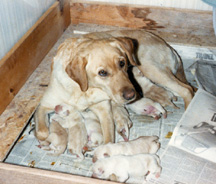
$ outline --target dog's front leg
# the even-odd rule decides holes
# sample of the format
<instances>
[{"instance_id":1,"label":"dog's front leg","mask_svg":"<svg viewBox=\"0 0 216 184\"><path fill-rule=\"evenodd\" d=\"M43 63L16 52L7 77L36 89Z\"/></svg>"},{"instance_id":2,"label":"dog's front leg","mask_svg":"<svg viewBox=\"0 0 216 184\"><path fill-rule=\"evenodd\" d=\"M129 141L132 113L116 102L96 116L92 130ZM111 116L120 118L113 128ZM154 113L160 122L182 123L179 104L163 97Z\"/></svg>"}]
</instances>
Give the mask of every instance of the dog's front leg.
<instances>
[{"instance_id":1,"label":"dog's front leg","mask_svg":"<svg viewBox=\"0 0 216 184\"><path fill-rule=\"evenodd\" d=\"M131 128L133 124L129 117L129 116L128 112L124 106L120 106L118 105L112 101L112 109L113 117L117 131L123 138L126 141L130 140L129 139L129 129Z\"/></svg>"},{"instance_id":2,"label":"dog's front leg","mask_svg":"<svg viewBox=\"0 0 216 184\"><path fill-rule=\"evenodd\" d=\"M90 107L91 110L95 113L99 120L101 125L103 135L103 139L104 143L105 144L109 142L114 142L115 140L115 131L113 117L112 113L111 102L108 100L107 100L99 103L95 104Z\"/></svg>"},{"instance_id":3,"label":"dog's front leg","mask_svg":"<svg viewBox=\"0 0 216 184\"><path fill-rule=\"evenodd\" d=\"M48 118L48 114L51 110L49 108L39 105L36 111L34 116L35 126L35 134L36 138L40 141L45 141L49 135L49 131L48 126L49 122Z\"/></svg>"}]
</instances>

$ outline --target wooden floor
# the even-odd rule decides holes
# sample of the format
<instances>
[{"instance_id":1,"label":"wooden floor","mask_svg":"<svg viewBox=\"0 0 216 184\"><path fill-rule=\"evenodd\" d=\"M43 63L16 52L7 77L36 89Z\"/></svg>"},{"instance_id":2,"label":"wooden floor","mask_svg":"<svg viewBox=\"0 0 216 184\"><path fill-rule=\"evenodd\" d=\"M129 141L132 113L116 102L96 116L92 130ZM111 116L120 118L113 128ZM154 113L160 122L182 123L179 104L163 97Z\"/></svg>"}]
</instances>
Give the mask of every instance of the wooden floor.
<instances>
[{"instance_id":1,"label":"wooden floor","mask_svg":"<svg viewBox=\"0 0 216 184\"><path fill-rule=\"evenodd\" d=\"M169 42L174 42L180 44L194 45L208 47L216 47L216 37L214 33L213 26L213 17L211 11L199 11L183 9L178 9L158 7L130 5L109 3L110 4L101 3L97 3L85 1L82 3L74 3L77 1L71 0L71 21L73 24L84 23L90 23L102 25L106 25L118 27L123 27L149 30L156 33ZM78 0L78 2L82 2L82 0ZM94 25L92 27L94 30Z\"/></svg>"}]
</instances>

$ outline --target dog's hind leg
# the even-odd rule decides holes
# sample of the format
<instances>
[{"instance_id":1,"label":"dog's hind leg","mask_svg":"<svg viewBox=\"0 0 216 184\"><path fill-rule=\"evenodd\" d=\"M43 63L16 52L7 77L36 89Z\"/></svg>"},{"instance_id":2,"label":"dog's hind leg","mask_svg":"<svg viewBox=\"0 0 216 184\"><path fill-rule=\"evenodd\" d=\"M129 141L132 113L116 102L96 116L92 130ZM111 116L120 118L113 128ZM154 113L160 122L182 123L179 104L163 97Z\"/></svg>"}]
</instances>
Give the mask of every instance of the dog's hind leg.
<instances>
[{"instance_id":1,"label":"dog's hind leg","mask_svg":"<svg viewBox=\"0 0 216 184\"><path fill-rule=\"evenodd\" d=\"M163 70L153 65L150 65L146 64L149 66L138 66L140 70L141 70L145 77L149 78L152 81L166 88L167 88L173 92L176 93L183 98L185 105L185 109L187 108L189 104L193 97L193 90L191 86L182 82L174 76L174 75L168 68Z\"/></svg>"}]
</instances>

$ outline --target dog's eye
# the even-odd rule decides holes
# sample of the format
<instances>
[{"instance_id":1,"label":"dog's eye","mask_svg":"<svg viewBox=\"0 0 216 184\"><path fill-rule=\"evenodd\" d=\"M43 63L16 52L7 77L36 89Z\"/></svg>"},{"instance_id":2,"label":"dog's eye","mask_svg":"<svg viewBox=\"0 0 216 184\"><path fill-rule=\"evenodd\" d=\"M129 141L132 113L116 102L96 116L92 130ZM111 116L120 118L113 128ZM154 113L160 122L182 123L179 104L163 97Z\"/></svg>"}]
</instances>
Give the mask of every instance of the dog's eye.
<instances>
[{"instance_id":1,"label":"dog's eye","mask_svg":"<svg viewBox=\"0 0 216 184\"><path fill-rule=\"evenodd\" d=\"M120 68L123 68L125 65L125 60L120 60L119 63Z\"/></svg>"},{"instance_id":2,"label":"dog's eye","mask_svg":"<svg viewBox=\"0 0 216 184\"><path fill-rule=\"evenodd\" d=\"M104 77L108 75L107 71L103 70L101 70L97 73L101 76Z\"/></svg>"}]
</instances>

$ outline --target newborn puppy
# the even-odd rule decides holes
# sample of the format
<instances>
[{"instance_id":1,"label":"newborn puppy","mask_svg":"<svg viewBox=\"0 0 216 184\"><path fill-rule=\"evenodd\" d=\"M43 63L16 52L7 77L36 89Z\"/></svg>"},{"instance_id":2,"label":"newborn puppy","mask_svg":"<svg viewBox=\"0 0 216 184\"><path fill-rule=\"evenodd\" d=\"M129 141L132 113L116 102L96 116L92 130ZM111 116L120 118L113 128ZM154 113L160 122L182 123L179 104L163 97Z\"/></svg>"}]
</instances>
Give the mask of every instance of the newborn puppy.
<instances>
[{"instance_id":1,"label":"newborn puppy","mask_svg":"<svg viewBox=\"0 0 216 184\"><path fill-rule=\"evenodd\" d=\"M153 101L153 100L146 98L142 98L130 104L127 104L126 107L134 112L139 115L145 115L150 116L156 119L159 119L161 115L162 114L165 119L167 117L167 113L165 109L158 103Z\"/></svg>"},{"instance_id":2,"label":"newborn puppy","mask_svg":"<svg viewBox=\"0 0 216 184\"><path fill-rule=\"evenodd\" d=\"M74 112L73 115L73 119L71 119L75 125L69 128L68 129L68 149L71 154L76 154L79 159L79 161L81 161L85 158L84 157L83 153L87 150L88 150L87 145L88 140L87 139L87 131L85 125L81 116L77 111L76 115Z\"/></svg>"},{"instance_id":3,"label":"newborn puppy","mask_svg":"<svg viewBox=\"0 0 216 184\"><path fill-rule=\"evenodd\" d=\"M52 121L49 127L49 135L47 139L45 141L41 142L39 147L42 149L46 150L50 150L54 151L54 153L49 155L58 156L64 152L67 146L67 142L68 136L67 132L57 121L53 120Z\"/></svg>"},{"instance_id":4,"label":"newborn puppy","mask_svg":"<svg viewBox=\"0 0 216 184\"><path fill-rule=\"evenodd\" d=\"M103 179L107 179L114 180L120 182L126 182L129 178L130 177L144 177L148 174L151 173L155 175L155 177L159 177L161 172L161 168L159 159L156 155L152 154L139 154L135 155L131 155L127 156L123 155L118 155L107 158L104 158L99 160L93 165L92 169L93 173L92 177Z\"/></svg>"},{"instance_id":5,"label":"newborn puppy","mask_svg":"<svg viewBox=\"0 0 216 184\"><path fill-rule=\"evenodd\" d=\"M144 153L149 153L153 154L157 152L160 146L160 144L158 141L159 138L156 136L142 136L138 138L128 142L111 143L105 144L107 145L102 145L96 148L94 152L93 158L93 162L95 162L99 159L107 157L110 157L114 155L130 155Z\"/></svg>"},{"instance_id":6,"label":"newborn puppy","mask_svg":"<svg viewBox=\"0 0 216 184\"><path fill-rule=\"evenodd\" d=\"M59 122L60 125L64 128L69 128L75 125L75 122L70 120L74 119L73 118L73 116L76 116L76 113L77 112L73 111L73 107L67 104L59 104L61 105L57 105L54 110L55 110L55 113L50 117L50 121L54 120L58 122ZM75 115L73 114L74 112L75 114Z\"/></svg>"},{"instance_id":7,"label":"newborn puppy","mask_svg":"<svg viewBox=\"0 0 216 184\"><path fill-rule=\"evenodd\" d=\"M176 101L177 99L177 97L175 96L169 91L153 83L147 78L143 75L143 74L137 67L133 67L132 72L134 77L142 89L143 95L146 98L148 98L156 102L160 103L163 107L170 106L174 108L179 108L171 101Z\"/></svg>"},{"instance_id":8,"label":"newborn puppy","mask_svg":"<svg viewBox=\"0 0 216 184\"><path fill-rule=\"evenodd\" d=\"M84 152L89 149L86 147L87 141L87 133L85 125L81 116L79 112L75 111L73 111L73 109L70 105L64 104L60 104L55 107L55 113L51 118L52 121L53 119L58 121L60 125L68 130L68 144L67 144L69 152L76 155L80 159L78 160L82 160L84 159L83 152Z\"/></svg>"},{"instance_id":9,"label":"newborn puppy","mask_svg":"<svg viewBox=\"0 0 216 184\"><path fill-rule=\"evenodd\" d=\"M102 144L103 142L103 136L101 126L99 120L95 114L91 111L90 110L86 112L82 112L82 114L84 118L85 126L87 131L88 137L88 141L87 145L89 148L98 146Z\"/></svg>"}]
</instances>

